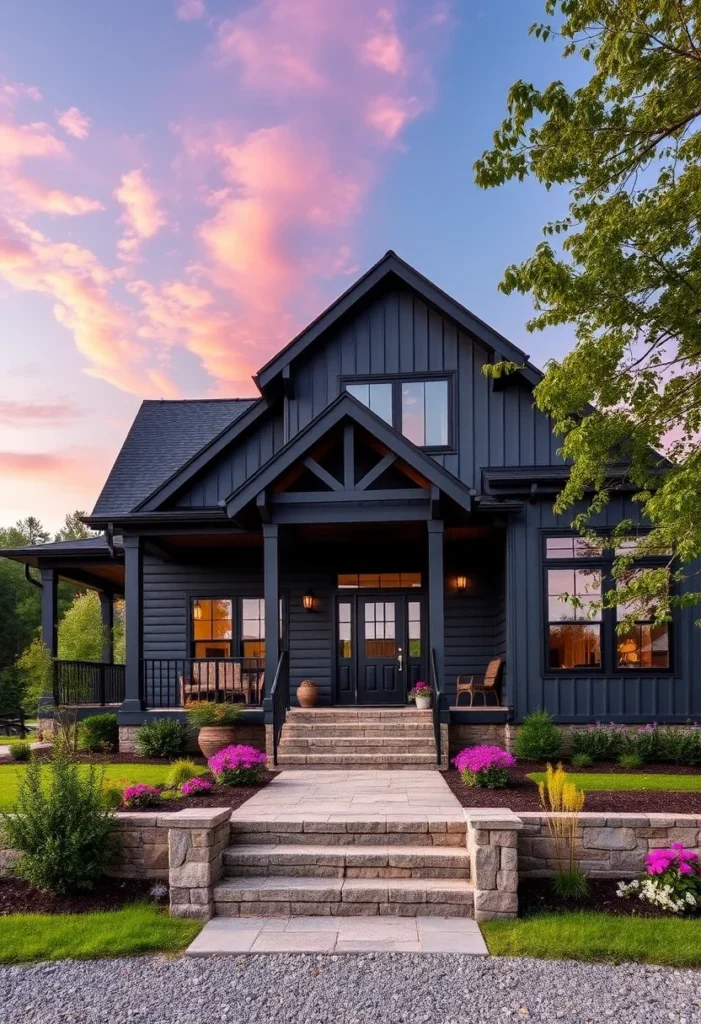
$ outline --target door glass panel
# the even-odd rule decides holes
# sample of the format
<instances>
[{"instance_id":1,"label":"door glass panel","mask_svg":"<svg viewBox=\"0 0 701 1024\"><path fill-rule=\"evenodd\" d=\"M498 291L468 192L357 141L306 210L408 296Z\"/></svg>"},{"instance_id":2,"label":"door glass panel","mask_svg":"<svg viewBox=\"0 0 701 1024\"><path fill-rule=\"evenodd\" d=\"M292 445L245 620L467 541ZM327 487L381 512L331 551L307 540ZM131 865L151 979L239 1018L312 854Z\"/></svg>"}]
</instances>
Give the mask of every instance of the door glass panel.
<instances>
[{"instance_id":1,"label":"door glass panel","mask_svg":"<svg viewBox=\"0 0 701 1024\"><path fill-rule=\"evenodd\" d=\"M369 659L395 657L397 653L395 626L395 602L368 602L365 606L364 618L365 622L365 657Z\"/></svg>"},{"instance_id":2,"label":"door glass panel","mask_svg":"<svg viewBox=\"0 0 701 1024\"><path fill-rule=\"evenodd\" d=\"M409 601L407 607L408 649L408 657L413 658L421 657L421 607L420 602Z\"/></svg>"},{"instance_id":3,"label":"door glass panel","mask_svg":"<svg viewBox=\"0 0 701 1024\"><path fill-rule=\"evenodd\" d=\"M339 647L338 654L340 658L352 658L351 625L351 604L343 602L338 604L338 637Z\"/></svg>"}]
</instances>

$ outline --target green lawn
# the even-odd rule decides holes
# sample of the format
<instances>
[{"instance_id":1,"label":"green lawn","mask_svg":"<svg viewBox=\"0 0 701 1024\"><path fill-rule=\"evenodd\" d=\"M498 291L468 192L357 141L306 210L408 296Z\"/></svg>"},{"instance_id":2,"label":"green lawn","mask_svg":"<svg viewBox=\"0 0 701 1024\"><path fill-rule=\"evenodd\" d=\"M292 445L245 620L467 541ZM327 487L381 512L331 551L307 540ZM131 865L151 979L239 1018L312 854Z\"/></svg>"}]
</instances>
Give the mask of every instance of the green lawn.
<instances>
[{"instance_id":1,"label":"green lawn","mask_svg":"<svg viewBox=\"0 0 701 1024\"><path fill-rule=\"evenodd\" d=\"M692 792L701 791L701 773L696 775L654 774L637 773L623 774L589 773L568 771L568 775L583 791L671 791ZM528 777L535 782L542 781L545 777L544 773L530 773Z\"/></svg>"},{"instance_id":2,"label":"green lawn","mask_svg":"<svg viewBox=\"0 0 701 1024\"><path fill-rule=\"evenodd\" d=\"M179 952L192 942L202 926L200 921L172 918L156 907L143 904L136 904L119 911L98 913L57 915L17 914L0 918L0 964L7 964L64 959L84 959L106 956L110 957L153 952Z\"/></svg>"},{"instance_id":3,"label":"green lawn","mask_svg":"<svg viewBox=\"0 0 701 1024\"><path fill-rule=\"evenodd\" d=\"M482 922L480 926L491 954L499 956L529 957L549 959L568 959L614 963L630 961L679 967L701 967L701 919L651 918L619 917L602 913L573 912L537 915L513 921Z\"/></svg>"},{"instance_id":4,"label":"green lawn","mask_svg":"<svg viewBox=\"0 0 701 1024\"><path fill-rule=\"evenodd\" d=\"M167 762L162 765L125 763L123 764L106 764L105 769L105 782L125 786L136 783L145 783L153 785L161 785L165 783L170 766ZM0 765L0 811L6 811L11 809L16 799L20 780L26 769L26 764ZM89 770L86 764L85 771Z\"/></svg>"}]
</instances>

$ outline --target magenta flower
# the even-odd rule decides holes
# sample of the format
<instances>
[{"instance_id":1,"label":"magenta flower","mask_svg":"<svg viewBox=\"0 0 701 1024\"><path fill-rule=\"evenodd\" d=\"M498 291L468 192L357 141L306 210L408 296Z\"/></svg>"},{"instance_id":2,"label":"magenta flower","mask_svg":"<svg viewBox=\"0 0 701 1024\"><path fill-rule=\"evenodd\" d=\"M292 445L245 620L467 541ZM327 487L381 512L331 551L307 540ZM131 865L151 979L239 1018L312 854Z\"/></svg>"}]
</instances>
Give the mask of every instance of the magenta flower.
<instances>
[{"instance_id":1,"label":"magenta flower","mask_svg":"<svg viewBox=\"0 0 701 1024\"><path fill-rule=\"evenodd\" d=\"M466 770L475 773L493 768L512 768L516 763L514 756L499 746L481 745L463 749L452 761L460 773Z\"/></svg>"},{"instance_id":2,"label":"magenta flower","mask_svg":"<svg viewBox=\"0 0 701 1024\"><path fill-rule=\"evenodd\" d=\"M212 790L213 786L212 782L204 778L199 777L195 777L182 784L181 789L182 794L188 796L202 794Z\"/></svg>"},{"instance_id":3,"label":"magenta flower","mask_svg":"<svg viewBox=\"0 0 701 1024\"><path fill-rule=\"evenodd\" d=\"M126 807L131 808L142 808L150 806L156 802L160 796L160 789L156 787L146 784L138 784L125 788L123 795L123 802Z\"/></svg>"},{"instance_id":4,"label":"magenta flower","mask_svg":"<svg viewBox=\"0 0 701 1024\"><path fill-rule=\"evenodd\" d=\"M229 785L252 785L258 782L265 767L268 759L266 754L256 748L245 745L231 745L219 751L208 760L208 766L220 784Z\"/></svg>"}]
</instances>

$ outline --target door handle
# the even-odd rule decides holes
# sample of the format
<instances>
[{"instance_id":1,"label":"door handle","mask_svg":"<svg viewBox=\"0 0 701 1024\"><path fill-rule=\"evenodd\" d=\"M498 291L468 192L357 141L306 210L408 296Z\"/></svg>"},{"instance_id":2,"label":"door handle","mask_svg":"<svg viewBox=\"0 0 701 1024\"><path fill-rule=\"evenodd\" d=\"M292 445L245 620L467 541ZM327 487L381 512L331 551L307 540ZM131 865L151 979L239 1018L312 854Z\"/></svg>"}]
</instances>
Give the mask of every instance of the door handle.
<instances>
[{"instance_id":1,"label":"door handle","mask_svg":"<svg viewBox=\"0 0 701 1024\"><path fill-rule=\"evenodd\" d=\"M398 648L398 654L397 659L400 673L403 670L403 657L402 648Z\"/></svg>"}]
</instances>

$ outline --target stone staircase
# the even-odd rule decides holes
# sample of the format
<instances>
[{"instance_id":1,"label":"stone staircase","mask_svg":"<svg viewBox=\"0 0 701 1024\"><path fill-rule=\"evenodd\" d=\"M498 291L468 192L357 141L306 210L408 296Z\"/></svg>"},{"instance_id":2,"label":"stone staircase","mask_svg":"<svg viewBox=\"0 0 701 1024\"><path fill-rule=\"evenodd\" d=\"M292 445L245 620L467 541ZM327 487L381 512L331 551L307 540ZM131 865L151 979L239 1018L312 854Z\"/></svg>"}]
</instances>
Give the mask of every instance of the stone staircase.
<instances>
[{"instance_id":1,"label":"stone staircase","mask_svg":"<svg viewBox=\"0 0 701 1024\"><path fill-rule=\"evenodd\" d=\"M438 769L431 711L403 708L295 709L288 711L278 748L278 767L392 769Z\"/></svg>"},{"instance_id":2,"label":"stone staircase","mask_svg":"<svg viewBox=\"0 0 701 1024\"><path fill-rule=\"evenodd\" d=\"M266 820L254 816L248 819L239 813L231 820L231 844L223 853L223 877L213 889L215 915L230 917L337 916L472 917L474 900L466 841L466 826L462 814L378 815L366 818L338 815L338 820L319 820L312 815L281 815Z\"/></svg>"}]
</instances>

